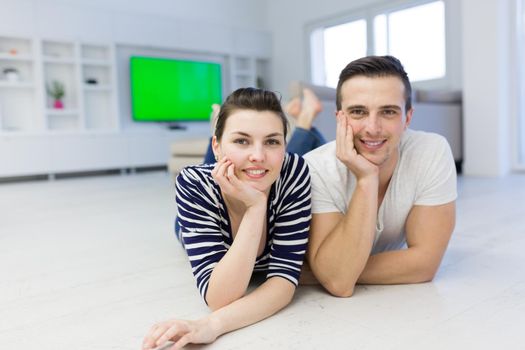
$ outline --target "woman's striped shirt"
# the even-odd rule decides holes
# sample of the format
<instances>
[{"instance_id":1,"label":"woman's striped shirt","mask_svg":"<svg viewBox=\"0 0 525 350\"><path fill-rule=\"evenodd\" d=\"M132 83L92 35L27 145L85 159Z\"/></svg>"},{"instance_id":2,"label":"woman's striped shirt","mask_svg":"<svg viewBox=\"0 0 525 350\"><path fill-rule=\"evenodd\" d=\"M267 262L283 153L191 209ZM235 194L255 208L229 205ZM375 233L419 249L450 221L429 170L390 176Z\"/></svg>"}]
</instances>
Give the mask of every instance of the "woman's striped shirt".
<instances>
[{"instance_id":1,"label":"woman's striped shirt","mask_svg":"<svg viewBox=\"0 0 525 350\"><path fill-rule=\"evenodd\" d=\"M279 177L272 186L269 194L267 212L267 240L265 249L255 262L254 271L266 271L266 279L277 276L286 279L297 286L303 260L307 246L311 212L310 178L308 168L304 160L299 155L287 153ZM177 221L182 242L189 258L199 291L205 300L209 281L212 271L233 243L229 218L221 192L211 175L214 164L185 167L176 179L177 197Z\"/></svg>"}]
</instances>

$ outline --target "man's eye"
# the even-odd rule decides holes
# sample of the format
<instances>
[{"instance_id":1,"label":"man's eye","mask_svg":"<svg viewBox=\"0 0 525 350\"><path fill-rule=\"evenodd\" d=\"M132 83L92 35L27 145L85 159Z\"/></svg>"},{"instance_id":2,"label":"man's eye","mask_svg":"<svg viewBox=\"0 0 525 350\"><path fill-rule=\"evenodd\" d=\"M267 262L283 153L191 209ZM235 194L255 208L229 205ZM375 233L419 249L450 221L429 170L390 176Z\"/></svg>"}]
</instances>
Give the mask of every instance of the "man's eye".
<instances>
[{"instance_id":1,"label":"man's eye","mask_svg":"<svg viewBox=\"0 0 525 350\"><path fill-rule=\"evenodd\" d=\"M364 117L366 115L366 111L361 109L354 109L349 111L350 117L351 117L355 119Z\"/></svg>"},{"instance_id":2,"label":"man's eye","mask_svg":"<svg viewBox=\"0 0 525 350\"><path fill-rule=\"evenodd\" d=\"M383 110L383 114L387 116L395 116L397 113L397 111L392 109L385 109L387 110Z\"/></svg>"}]
</instances>

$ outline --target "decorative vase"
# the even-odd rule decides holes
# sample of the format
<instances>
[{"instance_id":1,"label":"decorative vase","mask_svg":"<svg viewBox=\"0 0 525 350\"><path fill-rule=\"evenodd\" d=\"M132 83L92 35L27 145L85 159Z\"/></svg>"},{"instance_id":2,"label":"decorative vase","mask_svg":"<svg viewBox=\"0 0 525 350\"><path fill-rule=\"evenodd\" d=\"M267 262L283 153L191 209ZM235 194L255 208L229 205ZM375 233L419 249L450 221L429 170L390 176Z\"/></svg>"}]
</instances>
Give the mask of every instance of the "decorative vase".
<instances>
[{"instance_id":1,"label":"decorative vase","mask_svg":"<svg viewBox=\"0 0 525 350\"><path fill-rule=\"evenodd\" d=\"M63 102L61 100L57 99L54 101L53 108L58 109L63 109L64 107Z\"/></svg>"}]
</instances>

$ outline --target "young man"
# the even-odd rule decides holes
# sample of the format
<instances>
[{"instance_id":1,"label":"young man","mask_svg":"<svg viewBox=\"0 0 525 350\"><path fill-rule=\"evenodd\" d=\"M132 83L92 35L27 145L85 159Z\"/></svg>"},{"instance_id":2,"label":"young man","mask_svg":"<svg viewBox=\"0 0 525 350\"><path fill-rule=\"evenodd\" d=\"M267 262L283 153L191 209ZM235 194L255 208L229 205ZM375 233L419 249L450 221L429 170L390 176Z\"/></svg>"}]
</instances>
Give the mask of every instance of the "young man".
<instances>
[{"instance_id":1,"label":"young man","mask_svg":"<svg viewBox=\"0 0 525 350\"><path fill-rule=\"evenodd\" d=\"M444 138L436 134L408 130L413 112L411 104L411 85L401 63L392 56L370 56L353 61L342 70L337 88L336 106L337 130L336 141L327 144L305 155L311 171L312 189L312 216L309 246L307 256L312 271L319 282L333 295L347 297L352 295L356 284L394 284L423 282L432 280L438 268L455 225L456 173L450 147Z\"/></svg>"}]
</instances>

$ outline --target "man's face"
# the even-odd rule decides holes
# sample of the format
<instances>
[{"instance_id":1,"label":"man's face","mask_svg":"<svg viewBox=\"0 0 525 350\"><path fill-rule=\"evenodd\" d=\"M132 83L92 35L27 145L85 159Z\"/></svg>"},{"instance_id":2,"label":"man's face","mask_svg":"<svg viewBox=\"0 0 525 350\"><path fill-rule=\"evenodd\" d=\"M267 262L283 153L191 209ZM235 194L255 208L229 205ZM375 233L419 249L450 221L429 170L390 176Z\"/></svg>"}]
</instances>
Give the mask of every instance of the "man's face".
<instances>
[{"instance_id":1,"label":"man's face","mask_svg":"<svg viewBox=\"0 0 525 350\"><path fill-rule=\"evenodd\" d=\"M390 166L394 167L397 161L399 145L402 134L409 124L412 116L412 109L405 112L404 86L402 80L395 76L375 77L355 76L344 82L341 88L341 111L348 119L354 134L354 146L358 153L374 164L381 168Z\"/></svg>"}]
</instances>

